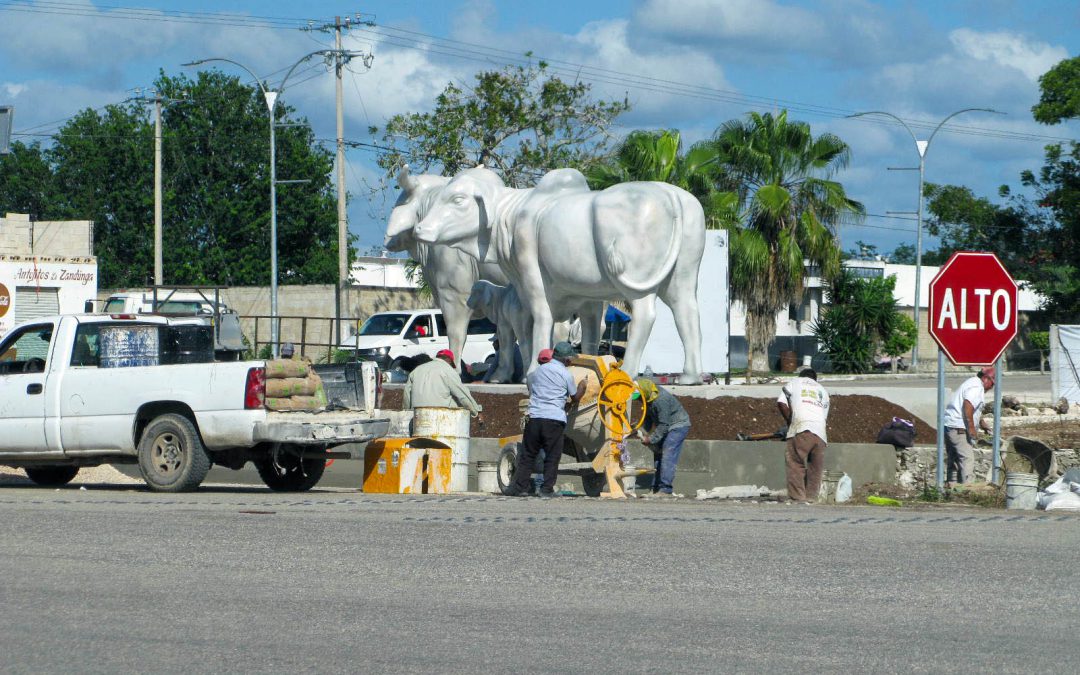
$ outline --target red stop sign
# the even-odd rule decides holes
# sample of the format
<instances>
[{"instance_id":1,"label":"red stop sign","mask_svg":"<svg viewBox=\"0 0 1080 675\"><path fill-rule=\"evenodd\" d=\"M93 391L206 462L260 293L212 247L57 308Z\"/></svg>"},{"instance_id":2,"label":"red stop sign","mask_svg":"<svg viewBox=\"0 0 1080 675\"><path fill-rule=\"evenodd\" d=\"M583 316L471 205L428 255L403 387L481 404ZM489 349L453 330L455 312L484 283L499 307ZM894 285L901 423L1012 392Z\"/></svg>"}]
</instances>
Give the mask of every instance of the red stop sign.
<instances>
[{"instance_id":1,"label":"red stop sign","mask_svg":"<svg viewBox=\"0 0 1080 675\"><path fill-rule=\"evenodd\" d=\"M993 253L957 252L948 261L930 283L929 332L954 365L992 365L1017 334L1018 286Z\"/></svg>"}]
</instances>

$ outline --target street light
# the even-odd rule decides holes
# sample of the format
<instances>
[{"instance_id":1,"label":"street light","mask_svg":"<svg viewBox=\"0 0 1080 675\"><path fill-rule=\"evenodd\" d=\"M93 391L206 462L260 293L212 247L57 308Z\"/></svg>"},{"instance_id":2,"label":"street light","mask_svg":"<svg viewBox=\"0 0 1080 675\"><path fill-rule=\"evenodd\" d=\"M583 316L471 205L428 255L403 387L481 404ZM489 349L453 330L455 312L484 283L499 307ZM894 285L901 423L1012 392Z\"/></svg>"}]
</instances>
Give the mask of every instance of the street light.
<instances>
[{"instance_id":1,"label":"street light","mask_svg":"<svg viewBox=\"0 0 1080 675\"><path fill-rule=\"evenodd\" d=\"M924 172L925 156L931 142L938 131L952 118L966 112L980 111L998 114L1005 114L993 109L983 108L966 108L952 113L942 120L934 129L926 141L919 141L910 127L899 117L891 113L883 111L871 111L858 113L846 116L852 118L874 115L880 115L889 117L895 120L907 130L915 143L919 158L919 176L917 222L916 269L914 306L914 320L918 334L920 323L921 266L922 252L922 237ZM912 371L918 371L919 364L918 355L918 343L918 336L912 350Z\"/></svg>"},{"instance_id":2,"label":"street light","mask_svg":"<svg viewBox=\"0 0 1080 675\"><path fill-rule=\"evenodd\" d=\"M250 69L238 62L227 58L215 57L202 59L182 64L186 67L198 66L210 62L224 62L232 64L244 70L252 77L263 94L269 114L270 163L271 257L271 334L272 354L275 359L279 354L279 348L277 312L277 243L276 170L275 116L277 97L283 91L288 80L298 66L315 56L333 54L335 50L317 50L302 57L291 66L276 90L264 87L260 78ZM291 183L296 181L281 181Z\"/></svg>"}]
</instances>

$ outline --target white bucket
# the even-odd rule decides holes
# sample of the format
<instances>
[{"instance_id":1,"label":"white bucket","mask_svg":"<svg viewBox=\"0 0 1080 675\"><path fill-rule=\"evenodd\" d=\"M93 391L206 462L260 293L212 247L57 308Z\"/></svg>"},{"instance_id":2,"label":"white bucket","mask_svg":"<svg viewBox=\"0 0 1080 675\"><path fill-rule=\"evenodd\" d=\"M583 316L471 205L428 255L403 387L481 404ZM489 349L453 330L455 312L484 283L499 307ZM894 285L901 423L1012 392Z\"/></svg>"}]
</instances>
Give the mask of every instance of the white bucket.
<instances>
[{"instance_id":1,"label":"white bucket","mask_svg":"<svg viewBox=\"0 0 1080 675\"><path fill-rule=\"evenodd\" d=\"M1038 502L1038 476L1030 473L1006 472L1006 509L1013 510L1035 510Z\"/></svg>"},{"instance_id":2,"label":"white bucket","mask_svg":"<svg viewBox=\"0 0 1080 675\"><path fill-rule=\"evenodd\" d=\"M412 426L412 435L433 438L449 445L452 450L452 460L450 490L454 492L468 492L468 476L471 415L468 410L460 408L426 407L417 407L414 411Z\"/></svg>"},{"instance_id":3,"label":"white bucket","mask_svg":"<svg viewBox=\"0 0 1080 675\"><path fill-rule=\"evenodd\" d=\"M477 488L478 492L492 494L500 492L497 479L497 462L491 461L477 461Z\"/></svg>"}]
</instances>

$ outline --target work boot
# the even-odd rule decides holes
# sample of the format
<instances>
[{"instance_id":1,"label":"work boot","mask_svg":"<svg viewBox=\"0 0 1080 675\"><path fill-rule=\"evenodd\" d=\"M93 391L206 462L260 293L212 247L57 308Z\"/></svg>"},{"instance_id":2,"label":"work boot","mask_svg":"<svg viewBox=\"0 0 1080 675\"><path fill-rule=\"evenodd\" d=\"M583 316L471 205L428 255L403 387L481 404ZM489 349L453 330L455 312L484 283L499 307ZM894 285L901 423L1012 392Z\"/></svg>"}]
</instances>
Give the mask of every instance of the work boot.
<instances>
[{"instance_id":1,"label":"work boot","mask_svg":"<svg viewBox=\"0 0 1080 675\"><path fill-rule=\"evenodd\" d=\"M538 494L539 497L543 499L549 499L558 496L554 490L547 490L541 489Z\"/></svg>"}]
</instances>

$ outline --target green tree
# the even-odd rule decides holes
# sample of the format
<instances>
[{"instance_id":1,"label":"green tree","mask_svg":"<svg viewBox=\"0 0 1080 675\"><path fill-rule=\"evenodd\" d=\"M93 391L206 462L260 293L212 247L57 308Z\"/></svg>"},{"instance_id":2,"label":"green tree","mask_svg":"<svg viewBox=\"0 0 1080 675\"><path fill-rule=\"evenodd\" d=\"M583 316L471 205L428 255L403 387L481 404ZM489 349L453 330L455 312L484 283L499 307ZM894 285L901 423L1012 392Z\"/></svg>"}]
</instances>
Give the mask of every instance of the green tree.
<instances>
[{"instance_id":1,"label":"green tree","mask_svg":"<svg viewBox=\"0 0 1080 675\"><path fill-rule=\"evenodd\" d=\"M983 197L977 197L971 189L962 186L926 184L924 193L928 203L927 231L933 236L941 237L937 256L946 260L956 251L969 250L994 252L1011 273L1027 279L1037 250L1043 245L1044 234L1024 209L1012 204L998 205ZM998 194L1006 198L1009 194L1005 187Z\"/></svg>"},{"instance_id":2,"label":"green tree","mask_svg":"<svg viewBox=\"0 0 1080 675\"><path fill-rule=\"evenodd\" d=\"M896 247L888 257L889 262L896 264L912 265L916 263L916 255L915 246L910 244L901 244Z\"/></svg>"},{"instance_id":3,"label":"green tree","mask_svg":"<svg viewBox=\"0 0 1080 675\"><path fill-rule=\"evenodd\" d=\"M207 70L192 78L160 74L155 86L162 96L179 101L164 108L163 259L166 284L266 285L269 280L269 143L266 107L258 88L242 84L238 78ZM59 130L47 151L23 148L13 176L0 181L0 197L28 210L45 201L39 217L95 220L95 248L102 287L136 286L153 282L153 125L147 108L136 102L78 113ZM279 284L334 283L338 275L335 196L331 180L332 154L317 143L310 128L287 106L278 104L276 121L283 126L277 132L278 179L305 179L309 183L284 185L278 188L278 246ZM37 193L26 186L41 185Z\"/></svg>"},{"instance_id":4,"label":"green tree","mask_svg":"<svg viewBox=\"0 0 1080 675\"><path fill-rule=\"evenodd\" d=\"M1074 57L1060 62L1039 78L1041 94L1039 103L1032 107L1033 118L1038 122L1049 125L1057 124L1066 120L1080 118L1080 57Z\"/></svg>"},{"instance_id":5,"label":"green tree","mask_svg":"<svg viewBox=\"0 0 1080 675\"><path fill-rule=\"evenodd\" d=\"M915 337L913 320L899 313L894 295L896 277L874 278L858 278L845 269L832 278L827 289L828 305L810 329L821 345L821 351L828 354L833 370L837 372L860 373L871 370L877 353L881 351L897 357L911 348Z\"/></svg>"},{"instance_id":6,"label":"green tree","mask_svg":"<svg viewBox=\"0 0 1080 675\"><path fill-rule=\"evenodd\" d=\"M55 182L48 156L39 143L25 144L19 141L11 143L11 153L0 156L0 215L10 212L29 214L39 220L52 219L58 215Z\"/></svg>"},{"instance_id":7,"label":"green tree","mask_svg":"<svg viewBox=\"0 0 1080 675\"><path fill-rule=\"evenodd\" d=\"M58 193L58 208L63 219L94 220L94 252L98 259L100 287L137 286L153 282L153 132L144 108L133 103L107 106L102 113L88 108L75 115L56 133L49 155L57 184L63 188Z\"/></svg>"},{"instance_id":8,"label":"green tree","mask_svg":"<svg viewBox=\"0 0 1080 675\"><path fill-rule=\"evenodd\" d=\"M737 195L715 160L715 151L708 142L696 144L686 154L681 153L681 134L676 130L644 131L640 130L631 133L620 144L611 158L606 161L596 163L586 168L585 174L592 189L603 189L619 183L631 181L655 181L671 183L690 192L699 198L706 212L707 227L714 229L733 224L737 218Z\"/></svg>"},{"instance_id":9,"label":"green tree","mask_svg":"<svg viewBox=\"0 0 1080 675\"><path fill-rule=\"evenodd\" d=\"M566 167L584 168L604 155L612 122L630 107L626 101L594 101L590 96L590 85L583 82L568 83L547 72L547 64L541 61L535 65L507 67L498 71L484 71L477 74L475 85L467 90L451 82L438 97L432 112L406 114L393 116L381 131L383 143L391 149L376 161L390 175L406 163L417 172L441 171L446 176L481 163L499 173L507 184L514 187L525 187L532 184L544 173L552 169ZM377 127L371 127L372 136L381 133Z\"/></svg>"},{"instance_id":10,"label":"green tree","mask_svg":"<svg viewBox=\"0 0 1080 675\"><path fill-rule=\"evenodd\" d=\"M747 381L751 378L756 353L762 360L775 336L775 317L778 312L802 299L805 278L810 274L806 264L817 267L825 278L832 278L840 270L840 251L835 236L835 228L844 217L862 218L864 206L848 197L842 185L831 178L835 171L847 165L851 154L848 145L832 134L812 135L809 124L788 121L786 110L778 115L751 113L746 120L728 121L717 130L711 142L717 162L726 177L737 184L737 204L745 222L729 226L731 241L731 294L746 307L746 332L748 347Z\"/></svg>"}]
</instances>

